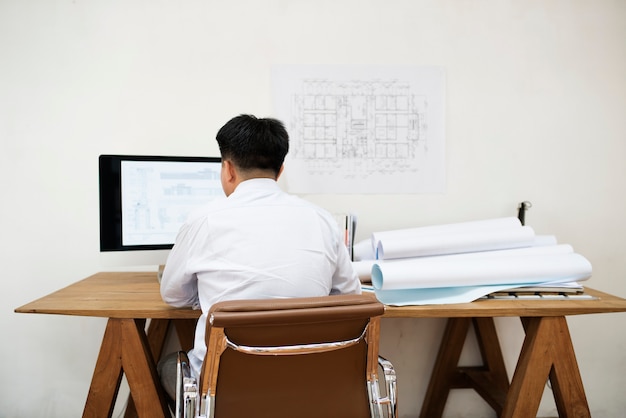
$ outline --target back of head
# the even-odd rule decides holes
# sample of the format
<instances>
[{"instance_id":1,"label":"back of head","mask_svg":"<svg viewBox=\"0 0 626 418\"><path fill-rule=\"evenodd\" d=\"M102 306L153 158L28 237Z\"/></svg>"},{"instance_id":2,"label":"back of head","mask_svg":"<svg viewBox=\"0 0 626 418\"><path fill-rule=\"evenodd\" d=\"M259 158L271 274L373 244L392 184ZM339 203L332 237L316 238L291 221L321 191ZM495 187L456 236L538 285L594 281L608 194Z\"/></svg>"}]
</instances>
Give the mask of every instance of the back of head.
<instances>
[{"instance_id":1,"label":"back of head","mask_svg":"<svg viewBox=\"0 0 626 418\"><path fill-rule=\"evenodd\" d=\"M252 115L239 115L226 123L218 132L216 137L222 157L231 161L242 171L259 170L272 170L276 176L279 172L289 148L289 139L288 134L282 122L276 119L268 118L257 118Z\"/></svg>"}]
</instances>

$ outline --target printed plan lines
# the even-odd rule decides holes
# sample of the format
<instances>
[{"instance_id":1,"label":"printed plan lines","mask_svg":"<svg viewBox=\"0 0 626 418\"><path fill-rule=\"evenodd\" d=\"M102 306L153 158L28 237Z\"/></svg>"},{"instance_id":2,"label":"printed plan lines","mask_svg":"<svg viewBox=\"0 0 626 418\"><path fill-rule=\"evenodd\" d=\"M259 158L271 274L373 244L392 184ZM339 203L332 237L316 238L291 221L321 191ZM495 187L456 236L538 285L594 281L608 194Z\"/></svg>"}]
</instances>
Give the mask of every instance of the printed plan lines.
<instances>
[{"instance_id":1,"label":"printed plan lines","mask_svg":"<svg viewBox=\"0 0 626 418\"><path fill-rule=\"evenodd\" d=\"M278 116L286 123L291 137L286 174L289 192L301 193L402 193L443 192L445 184L444 135L443 131L444 75L442 69L427 67L395 68L327 67L292 67L276 67L273 79L273 94Z\"/></svg>"},{"instance_id":2,"label":"printed plan lines","mask_svg":"<svg viewBox=\"0 0 626 418\"><path fill-rule=\"evenodd\" d=\"M292 121L295 125L294 157L310 161L310 167L319 166L321 170L336 170L347 163L346 169L358 174L359 169L354 165L361 161L366 162L368 171L378 171L383 172L396 169L395 165L398 161L409 169L416 169L414 159L418 151L418 146L426 142L426 101L424 97L416 97L410 94L409 85L394 80L389 82L377 81L362 81L336 82L325 80L303 80L303 93L294 95L294 112Z\"/></svg>"}]
</instances>

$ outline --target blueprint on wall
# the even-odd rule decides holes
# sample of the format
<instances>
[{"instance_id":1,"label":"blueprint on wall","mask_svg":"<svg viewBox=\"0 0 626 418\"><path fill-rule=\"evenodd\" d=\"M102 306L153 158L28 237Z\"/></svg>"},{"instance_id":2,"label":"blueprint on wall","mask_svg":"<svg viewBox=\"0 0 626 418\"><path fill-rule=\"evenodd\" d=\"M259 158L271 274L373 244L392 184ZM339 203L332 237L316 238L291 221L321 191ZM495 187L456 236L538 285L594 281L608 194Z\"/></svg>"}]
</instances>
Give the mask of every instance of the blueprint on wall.
<instances>
[{"instance_id":1,"label":"blueprint on wall","mask_svg":"<svg viewBox=\"0 0 626 418\"><path fill-rule=\"evenodd\" d=\"M288 190L294 193L440 193L445 191L445 149L444 116L445 76L443 69L438 67L344 66L276 66L272 74L272 92L276 116L285 122L290 135L290 151L286 160L285 177Z\"/></svg>"}]
</instances>

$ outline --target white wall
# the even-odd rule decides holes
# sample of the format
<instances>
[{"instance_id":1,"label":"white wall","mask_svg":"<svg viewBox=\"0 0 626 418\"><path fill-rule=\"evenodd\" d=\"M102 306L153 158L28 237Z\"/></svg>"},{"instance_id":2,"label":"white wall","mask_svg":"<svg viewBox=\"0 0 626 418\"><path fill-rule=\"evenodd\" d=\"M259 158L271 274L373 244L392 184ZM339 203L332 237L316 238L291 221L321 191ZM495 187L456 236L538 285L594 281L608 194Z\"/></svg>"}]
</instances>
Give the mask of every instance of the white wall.
<instances>
[{"instance_id":1,"label":"white wall","mask_svg":"<svg viewBox=\"0 0 626 418\"><path fill-rule=\"evenodd\" d=\"M273 64L360 64L441 65L447 70L446 124L447 193L439 195L344 196L314 195L305 197L333 211L354 210L359 216L358 239L378 230L515 215L520 200L533 202L526 221L539 233L552 233L592 261L595 273L588 285L626 297L625 217L626 137L626 2L615 0L417 0L321 0L162 1L0 0L0 171L3 201L0 207L1 265L0 415L8 417L65 417L80 416L104 328L104 319L15 314L12 309L110 266L98 253L97 158L100 153L216 155L215 132L229 118L242 112L271 116L270 69ZM571 331L593 417L621 417L626 407L626 332L622 326L626 313L570 317ZM417 416L443 326L442 320L385 320L383 351L399 368L401 416ZM454 393L444 415L448 417L490 416L489 408L468 390ZM524 334L517 320L497 320L510 374ZM551 397L545 395L539 415L556 415ZM476 350L468 350L463 361L472 361Z\"/></svg>"}]
</instances>

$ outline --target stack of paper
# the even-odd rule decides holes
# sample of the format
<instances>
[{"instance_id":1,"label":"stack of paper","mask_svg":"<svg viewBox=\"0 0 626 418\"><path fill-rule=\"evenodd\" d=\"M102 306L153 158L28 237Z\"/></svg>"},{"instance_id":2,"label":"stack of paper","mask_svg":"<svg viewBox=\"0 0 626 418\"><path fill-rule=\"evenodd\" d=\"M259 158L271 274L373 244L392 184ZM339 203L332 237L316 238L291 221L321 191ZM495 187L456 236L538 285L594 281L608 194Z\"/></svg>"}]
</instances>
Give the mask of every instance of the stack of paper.
<instances>
[{"instance_id":1,"label":"stack of paper","mask_svg":"<svg viewBox=\"0 0 626 418\"><path fill-rule=\"evenodd\" d=\"M368 259L362 242L355 247L355 267L363 281L371 280L376 295L383 303L395 305L469 302L492 292L524 286L579 286L577 282L588 279L591 275L592 269L588 260L576 253L570 245L558 244L554 236L536 236L531 227L522 226L518 218L501 218L488 220L373 233L369 253L374 259Z\"/></svg>"}]
</instances>

